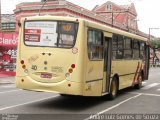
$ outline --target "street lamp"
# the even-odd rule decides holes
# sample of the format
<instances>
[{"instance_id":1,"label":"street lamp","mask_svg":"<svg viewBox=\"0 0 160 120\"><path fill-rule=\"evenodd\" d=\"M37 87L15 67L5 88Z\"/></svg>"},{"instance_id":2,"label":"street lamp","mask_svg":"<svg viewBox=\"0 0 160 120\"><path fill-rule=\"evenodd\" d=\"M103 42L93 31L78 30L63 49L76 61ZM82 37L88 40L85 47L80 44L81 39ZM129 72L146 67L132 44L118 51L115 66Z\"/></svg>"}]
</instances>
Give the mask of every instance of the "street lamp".
<instances>
[{"instance_id":1,"label":"street lamp","mask_svg":"<svg viewBox=\"0 0 160 120\"><path fill-rule=\"evenodd\" d=\"M149 28L149 38L148 38L150 42L151 38L151 34L150 33L152 29L160 29L158 28Z\"/></svg>"}]
</instances>

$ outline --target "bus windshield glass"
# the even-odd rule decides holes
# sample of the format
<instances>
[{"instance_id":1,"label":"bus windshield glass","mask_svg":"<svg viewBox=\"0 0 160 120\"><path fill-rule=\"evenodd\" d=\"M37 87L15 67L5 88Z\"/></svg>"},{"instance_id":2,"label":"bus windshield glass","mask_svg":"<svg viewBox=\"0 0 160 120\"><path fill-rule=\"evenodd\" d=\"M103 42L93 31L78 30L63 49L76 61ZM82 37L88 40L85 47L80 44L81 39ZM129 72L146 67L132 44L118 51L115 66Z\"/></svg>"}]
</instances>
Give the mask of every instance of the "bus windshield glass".
<instances>
[{"instance_id":1,"label":"bus windshield glass","mask_svg":"<svg viewBox=\"0 0 160 120\"><path fill-rule=\"evenodd\" d=\"M28 46L37 46L50 47L67 48L71 48L74 46L77 34L78 27L78 23L71 22L57 21L27 21L25 22L24 33L24 44Z\"/></svg>"}]
</instances>

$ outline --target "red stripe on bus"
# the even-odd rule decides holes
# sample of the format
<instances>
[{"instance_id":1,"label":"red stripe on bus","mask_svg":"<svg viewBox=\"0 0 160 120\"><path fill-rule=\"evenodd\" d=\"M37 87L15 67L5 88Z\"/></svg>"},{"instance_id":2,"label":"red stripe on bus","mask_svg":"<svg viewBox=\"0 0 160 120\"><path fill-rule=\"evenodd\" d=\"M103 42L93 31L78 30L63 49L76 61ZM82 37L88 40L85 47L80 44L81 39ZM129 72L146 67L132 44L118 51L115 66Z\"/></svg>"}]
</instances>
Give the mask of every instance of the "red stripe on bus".
<instances>
[{"instance_id":1,"label":"red stripe on bus","mask_svg":"<svg viewBox=\"0 0 160 120\"><path fill-rule=\"evenodd\" d=\"M135 73L132 85L134 85L136 78L137 74L140 64L140 62L138 62L137 68Z\"/></svg>"}]
</instances>

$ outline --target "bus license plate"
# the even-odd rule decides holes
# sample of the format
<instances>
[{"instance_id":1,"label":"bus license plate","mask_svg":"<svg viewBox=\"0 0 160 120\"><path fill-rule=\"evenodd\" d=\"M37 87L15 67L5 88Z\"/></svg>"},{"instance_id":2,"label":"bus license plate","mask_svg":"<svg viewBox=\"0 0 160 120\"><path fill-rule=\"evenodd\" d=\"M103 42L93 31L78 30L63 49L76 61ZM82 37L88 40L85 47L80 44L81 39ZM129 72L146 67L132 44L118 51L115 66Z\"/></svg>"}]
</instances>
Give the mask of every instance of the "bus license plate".
<instances>
[{"instance_id":1,"label":"bus license plate","mask_svg":"<svg viewBox=\"0 0 160 120\"><path fill-rule=\"evenodd\" d=\"M41 73L41 78L52 78L52 74L46 73Z\"/></svg>"}]
</instances>

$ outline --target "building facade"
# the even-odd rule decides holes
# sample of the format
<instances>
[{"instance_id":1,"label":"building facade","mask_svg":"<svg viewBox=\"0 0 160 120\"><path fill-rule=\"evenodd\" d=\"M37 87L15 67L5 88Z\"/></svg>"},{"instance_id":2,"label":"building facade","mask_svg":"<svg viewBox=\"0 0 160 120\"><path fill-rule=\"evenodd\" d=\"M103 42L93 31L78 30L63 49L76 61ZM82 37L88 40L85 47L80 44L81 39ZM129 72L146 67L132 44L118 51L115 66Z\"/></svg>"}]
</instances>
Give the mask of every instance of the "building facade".
<instances>
[{"instance_id":1,"label":"building facade","mask_svg":"<svg viewBox=\"0 0 160 120\"><path fill-rule=\"evenodd\" d=\"M120 29L134 33L145 37L148 36L144 33L139 31L138 29L137 22L136 17L137 19L137 15L134 4L133 3L129 5L116 5L116 4L109 1L99 6L96 6L93 10L89 10L85 8L79 6L65 0L49 0L46 2L43 1L45 0L42 0L38 2L33 2L21 3L17 5L15 10L14 11L16 19L16 21L17 23L19 19L23 17L39 15L43 15L62 16L67 16L87 19L92 21L97 22L102 24L107 25ZM18 27L16 25L16 31L18 31ZM43 4L43 3L45 3L44 7ZM42 7L43 5L43 9Z\"/></svg>"},{"instance_id":2,"label":"building facade","mask_svg":"<svg viewBox=\"0 0 160 120\"><path fill-rule=\"evenodd\" d=\"M16 26L15 17L13 14L2 14L1 17L2 18L1 20L2 24L1 22L0 37L0 77L3 76L11 76L15 75L16 64L17 50L18 37L18 33L14 30L16 30Z\"/></svg>"},{"instance_id":3,"label":"building facade","mask_svg":"<svg viewBox=\"0 0 160 120\"><path fill-rule=\"evenodd\" d=\"M16 9L14 11L14 15L10 14L12 15L6 14L1 16L1 20L2 24L1 23L0 38L0 60L1 58L0 67L0 73L15 74L15 66L17 49L18 37L19 28L18 25L19 20L23 17L42 15L61 16L67 16L81 18L87 19L92 21L120 29L126 31L140 35L144 37L148 37L148 35L140 31L139 31L136 18L137 18L137 12L136 12L134 4L132 3L129 5L118 5L114 3L109 1L101 5L97 6L94 7L93 10L89 10L85 8L79 6L65 0L47 0L47 2L44 1L46 0L41 0L38 2L24 2L16 5Z\"/></svg>"},{"instance_id":4,"label":"building facade","mask_svg":"<svg viewBox=\"0 0 160 120\"><path fill-rule=\"evenodd\" d=\"M98 5L96 6L95 7L92 11L99 15L107 17L111 19L112 21L112 25L113 27L117 24L115 23L119 23L125 26L126 26L126 27L129 32L137 34L138 30L137 21L137 14L134 4L132 3L128 5L118 5L112 2L109 1L99 6Z\"/></svg>"}]
</instances>

